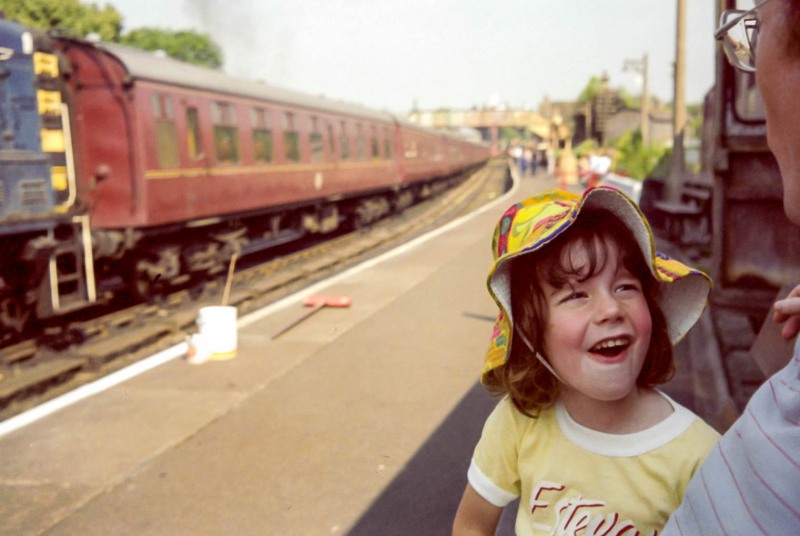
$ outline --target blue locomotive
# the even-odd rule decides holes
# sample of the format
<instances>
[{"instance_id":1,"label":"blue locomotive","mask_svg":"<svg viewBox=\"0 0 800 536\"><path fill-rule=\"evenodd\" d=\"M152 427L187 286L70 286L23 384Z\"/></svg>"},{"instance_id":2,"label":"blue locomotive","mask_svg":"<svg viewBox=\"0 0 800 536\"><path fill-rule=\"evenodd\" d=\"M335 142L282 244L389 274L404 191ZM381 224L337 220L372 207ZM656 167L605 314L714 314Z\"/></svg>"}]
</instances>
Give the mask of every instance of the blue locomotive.
<instances>
[{"instance_id":1,"label":"blue locomotive","mask_svg":"<svg viewBox=\"0 0 800 536\"><path fill-rule=\"evenodd\" d=\"M89 248L88 217L77 208L73 164L71 160L68 105L63 101L58 58L52 48L52 42L46 35L0 19L0 316L1 322L0 343L20 330L30 317L47 318L91 303L95 298L92 287L87 282L87 268L91 270L91 252Z\"/></svg>"}]
</instances>

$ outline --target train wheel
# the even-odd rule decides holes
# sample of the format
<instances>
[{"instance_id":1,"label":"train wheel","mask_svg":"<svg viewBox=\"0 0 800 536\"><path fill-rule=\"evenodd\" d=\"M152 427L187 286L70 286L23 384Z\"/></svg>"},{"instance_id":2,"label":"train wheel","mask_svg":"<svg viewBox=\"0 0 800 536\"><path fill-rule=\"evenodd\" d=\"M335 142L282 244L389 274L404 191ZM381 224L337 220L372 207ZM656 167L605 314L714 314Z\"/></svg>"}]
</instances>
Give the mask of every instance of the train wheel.
<instances>
[{"instance_id":1,"label":"train wheel","mask_svg":"<svg viewBox=\"0 0 800 536\"><path fill-rule=\"evenodd\" d=\"M373 222L387 215L391 212L391 204L385 197L374 197L368 199L362 200L354 212L354 224L357 229L366 227Z\"/></svg>"},{"instance_id":2,"label":"train wheel","mask_svg":"<svg viewBox=\"0 0 800 536\"><path fill-rule=\"evenodd\" d=\"M402 212L412 205L414 201L414 196L411 190L405 190L397 194L394 200L394 207L393 207L396 212Z\"/></svg>"},{"instance_id":3,"label":"train wheel","mask_svg":"<svg viewBox=\"0 0 800 536\"><path fill-rule=\"evenodd\" d=\"M166 282L162 280L160 272L154 269L153 263L146 259L139 259L132 263L131 275L129 276L131 292L135 300L140 301L146 301L153 298L163 292Z\"/></svg>"},{"instance_id":4,"label":"train wheel","mask_svg":"<svg viewBox=\"0 0 800 536\"><path fill-rule=\"evenodd\" d=\"M358 207L354 212L353 221L353 227L357 230L363 229L367 227L371 221L370 215L368 211L362 207Z\"/></svg>"}]
</instances>

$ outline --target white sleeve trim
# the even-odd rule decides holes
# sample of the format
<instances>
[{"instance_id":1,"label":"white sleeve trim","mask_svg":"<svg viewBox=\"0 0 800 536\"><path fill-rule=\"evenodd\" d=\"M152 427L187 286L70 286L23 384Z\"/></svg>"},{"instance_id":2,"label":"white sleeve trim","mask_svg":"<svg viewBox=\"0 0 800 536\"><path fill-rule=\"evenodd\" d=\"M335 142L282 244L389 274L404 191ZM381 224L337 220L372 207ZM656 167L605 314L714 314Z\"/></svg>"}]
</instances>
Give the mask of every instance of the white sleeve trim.
<instances>
[{"instance_id":1,"label":"white sleeve trim","mask_svg":"<svg viewBox=\"0 0 800 536\"><path fill-rule=\"evenodd\" d=\"M502 508L517 499L518 495L509 492L497 486L478 468L473 458L468 471L468 480L473 489L486 500L495 506Z\"/></svg>"}]
</instances>

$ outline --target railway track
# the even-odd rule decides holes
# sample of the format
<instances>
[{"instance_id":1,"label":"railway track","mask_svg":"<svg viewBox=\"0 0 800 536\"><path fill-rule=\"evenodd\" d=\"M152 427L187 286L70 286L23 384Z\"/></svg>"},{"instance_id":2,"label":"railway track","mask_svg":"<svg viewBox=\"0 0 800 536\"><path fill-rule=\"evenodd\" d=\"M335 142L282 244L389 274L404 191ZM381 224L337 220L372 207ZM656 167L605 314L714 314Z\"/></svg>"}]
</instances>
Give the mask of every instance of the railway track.
<instances>
[{"instance_id":1,"label":"railway track","mask_svg":"<svg viewBox=\"0 0 800 536\"><path fill-rule=\"evenodd\" d=\"M37 340L29 340L0 350L0 420L4 420L48 400L131 364L182 341L194 330L197 312L200 307L219 304L223 295L224 277L164 296L151 303L140 304L90 318L76 319L46 330ZM284 252L260 262L241 262L233 277L228 304L236 306L241 316L270 304L309 285L366 260L472 211L502 194L508 188L508 169L505 159L496 159L457 182L455 186L398 214L357 230L296 251Z\"/></svg>"}]
</instances>

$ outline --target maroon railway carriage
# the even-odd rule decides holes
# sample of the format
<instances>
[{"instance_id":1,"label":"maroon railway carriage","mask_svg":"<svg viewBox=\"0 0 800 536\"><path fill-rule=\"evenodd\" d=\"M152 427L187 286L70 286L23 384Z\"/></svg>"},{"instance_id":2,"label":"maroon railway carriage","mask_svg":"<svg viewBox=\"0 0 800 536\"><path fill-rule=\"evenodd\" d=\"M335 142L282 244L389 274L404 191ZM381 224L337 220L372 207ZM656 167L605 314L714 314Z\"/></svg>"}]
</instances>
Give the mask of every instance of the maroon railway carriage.
<instances>
[{"instance_id":1,"label":"maroon railway carriage","mask_svg":"<svg viewBox=\"0 0 800 536\"><path fill-rule=\"evenodd\" d=\"M247 253L296 238L308 232L330 232L349 219L362 224L404 207L433 190L436 181L487 159L488 148L398 121L391 114L280 89L129 48L60 39L71 119L80 200L90 213L97 279L137 280L142 292L149 292L149 282L180 283L191 274L222 270L233 252Z\"/></svg>"}]
</instances>

